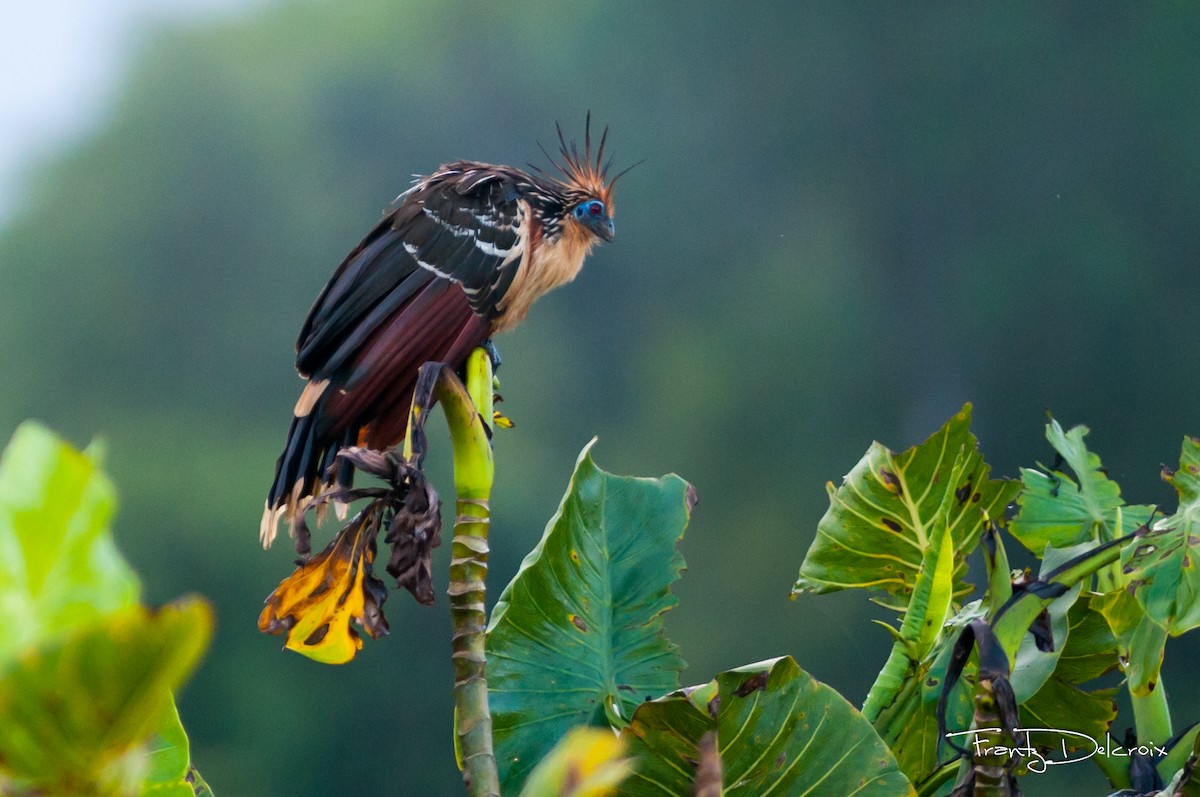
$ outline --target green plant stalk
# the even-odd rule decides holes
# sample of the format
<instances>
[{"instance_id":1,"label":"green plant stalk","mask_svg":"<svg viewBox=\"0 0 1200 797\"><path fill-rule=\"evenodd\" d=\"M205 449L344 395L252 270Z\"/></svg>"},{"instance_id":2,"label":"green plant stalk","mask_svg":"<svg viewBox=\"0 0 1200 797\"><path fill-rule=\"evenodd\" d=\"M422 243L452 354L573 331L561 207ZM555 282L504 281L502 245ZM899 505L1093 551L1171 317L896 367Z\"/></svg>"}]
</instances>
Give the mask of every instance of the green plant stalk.
<instances>
[{"instance_id":1,"label":"green plant stalk","mask_svg":"<svg viewBox=\"0 0 1200 797\"><path fill-rule=\"evenodd\" d=\"M1108 593L1120 588L1122 584L1122 580L1120 572L1120 561L1118 560L1098 570L1095 575L1097 592ZM1115 536L1111 533L1107 533L1106 527L1102 525L1096 531L1095 538L1096 542L1101 544L1111 541ZM1122 517L1121 508L1117 507L1116 526L1118 532L1122 527Z\"/></svg>"},{"instance_id":2,"label":"green plant stalk","mask_svg":"<svg viewBox=\"0 0 1200 797\"><path fill-rule=\"evenodd\" d=\"M455 746L469 797L500 797L499 781L493 749L492 723L488 701L485 643L486 613L486 579L488 564L489 499L494 477L494 465L489 430L492 413L492 363L485 350L476 349L466 361L467 388L448 367L443 368L434 391L447 420L454 453L454 475L457 498L450 570L449 598L452 622L452 654L455 676Z\"/></svg>"},{"instance_id":3,"label":"green plant stalk","mask_svg":"<svg viewBox=\"0 0 1200 797\"><path fill-rule=\"evenodd\" d=\"M965 764L961 761L952 761L941 765L923 781L919 784L914 784L918 797L932 797L938 793L942 786L954 778Z\"/></svg>"},{"instance_id":4,"label":"green plant stalk","mask_svg":"<svg viewBox=\"0 0 1200 797\"><path fill-rule=\"evenodd\" d=\"M1112 787L1118 789L1131 789L1131 781L1129 773L1129 759L1125 757L1095 755L1090 759L1095 762L1097 767L1108 780Z\"/></svg>"},{"instance_id":5,"label":"green plant stalk","mask_svg":"<svg viewBox=\"0 0 1200 797\"><path fill-rule=\"evenodd\" d=\"M1130 691L1130 698L1135 720L1136 733L1139 744L1152 743L1162 745L1173 736L1169 707L1167 702L1165 686L1160 672L1155 688L1145 695L1137 695Z\"/></svg>"},{"instance_id":6,"label":"green plant stalk","mask_svg":"<svg viewBox=\"0 0 1200 797\"><path fill-rule=\"evenodd\" d=\"M882 711L896 700L905 682L905 678L913 665L913 660L903 639L896 638L887 660L868 693L861 708L862 715L882 732L877 723Z\"/></svg>"}]
</instances>

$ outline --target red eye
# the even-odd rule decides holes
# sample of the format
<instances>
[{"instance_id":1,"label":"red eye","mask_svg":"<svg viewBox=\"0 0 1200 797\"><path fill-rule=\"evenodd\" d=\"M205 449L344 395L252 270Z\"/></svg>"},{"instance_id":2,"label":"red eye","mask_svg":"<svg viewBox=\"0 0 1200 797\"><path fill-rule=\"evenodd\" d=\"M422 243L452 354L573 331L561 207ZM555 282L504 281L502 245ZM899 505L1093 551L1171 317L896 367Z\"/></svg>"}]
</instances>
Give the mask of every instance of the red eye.
<instances>
[{"instance_id":1,"label":"red eye","mask_svg":"<svg viewBox=\"0 0 1200 797\"><path fill-rule=\"evenodd\" d=\"M588 211L591 216L600 216L603 212L603 207L602 203L593 201L589 204Z\"/></svg>"}]
</instances>

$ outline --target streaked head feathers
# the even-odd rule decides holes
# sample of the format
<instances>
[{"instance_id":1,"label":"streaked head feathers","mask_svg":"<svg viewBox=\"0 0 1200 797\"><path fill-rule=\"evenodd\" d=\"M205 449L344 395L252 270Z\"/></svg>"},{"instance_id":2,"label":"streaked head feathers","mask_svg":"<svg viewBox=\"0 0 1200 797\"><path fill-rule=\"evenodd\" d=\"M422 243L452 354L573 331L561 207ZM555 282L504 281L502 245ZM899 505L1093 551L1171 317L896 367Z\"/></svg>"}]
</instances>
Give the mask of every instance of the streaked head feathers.
<instances>
[{"instance_id":1,"label":"streaked head feathers","mask_svg":"<svg viewBox=\"0 0 1200 797\"><path fill-rule=\"evenodd\" d=\"M628 167L609 180L607 176L612 164L612 157L605 161L605 148L608 132L607 125L603 131L593 160L590 133L590 111L587 116L583 152L579 151L575 140L567 141L560 125L555 123L560 145L560 160L556 160L539 142L539 147L560 177L531 164L532 168L562 186L566 191L598 198L607 205L611 204L613 187L618 179L638 164Z\"/></svg>"}]
</instances>

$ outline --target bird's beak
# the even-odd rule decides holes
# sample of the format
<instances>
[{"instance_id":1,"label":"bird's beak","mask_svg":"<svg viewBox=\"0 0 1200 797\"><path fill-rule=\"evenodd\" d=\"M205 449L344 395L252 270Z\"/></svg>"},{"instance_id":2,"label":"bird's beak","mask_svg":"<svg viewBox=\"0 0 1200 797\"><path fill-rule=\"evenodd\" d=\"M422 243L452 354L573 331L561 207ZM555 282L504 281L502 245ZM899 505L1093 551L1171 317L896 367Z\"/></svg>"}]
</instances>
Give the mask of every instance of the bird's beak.
<instances>
[{"instance_id":1,"label":"bird's beak","mask_svg":"<svg viewBox=\"0 0 1200 797\"><path fill-rule=\"evenodd\" d=\"M615 234L615 226L613 220L609 218L598 224L594 228L597 235L606 241L610 242L614 240Z\"/></svg>"}]
</instances>

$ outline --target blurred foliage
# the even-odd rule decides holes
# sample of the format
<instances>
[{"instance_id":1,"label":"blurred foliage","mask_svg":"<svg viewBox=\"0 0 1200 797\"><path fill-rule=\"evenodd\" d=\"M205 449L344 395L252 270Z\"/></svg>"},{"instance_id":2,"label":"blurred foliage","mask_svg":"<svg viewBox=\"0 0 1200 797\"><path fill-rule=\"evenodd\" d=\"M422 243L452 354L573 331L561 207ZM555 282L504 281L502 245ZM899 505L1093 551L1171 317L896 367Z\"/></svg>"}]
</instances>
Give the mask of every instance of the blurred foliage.
<instances>
[{"instance_id":1,"label":"blurred foliage","mask_svg":"<svg viewBox=\"0 0 1200 797\"><path fill-rule=\"evenodd\" d=\"M861 452L870 437L911 441L970 399L994 476L1013 476L1039 444L1043 409L1093 424L1114 478L1143 500L1167 501L1172 494L1140 465L1172 458L1178 429L1196 429L1200 352L1184 332L1200 287L1200 48L1200 8L1168 1L1121 9L1022 3L984 8L948 3L922 7L780 3L693 8L629 3L594 5L279 1L214 25L147 29L104 129L31 174L24 207L0 235L0 430L34 414L81 442L100 432L112 443L110 469L123 487L122 543L154 603L191 590L215 596L222 619L210 658L181 698L181 709L205 769L222 795L337 794L352 779L364 794L452 795L460 788L450 749L447 606L397 608L388 641L336 672L281 653L253 624L289 553L258 551L255 526L299 383L291 374L292 341L319 286L413 173L462 156L518 164L534 158L557 118L577 134L587 108L609 124L620 165L646 159L618 188L618 240L596 251L576 283L541 301L525 327L502 339L505 410L519 427L497 433L492 584L506 583L557 503L561 474L590 435L600 434L615 471L686 472L705 499L689 532L688 565L667 630L690 655L686 683L748 660L793 652L811 673L851 696L864 695L892 640L860 622L879 613L853 595L784 599L827 502L820 486ZM1166 682L1185 683L1197 643L1186 636L1164 667Z\"/></svg>"},{"instance_id":2,"label":"blurred foliage","mask_svg":"<svg viewBox=\"0 0 1200 797\"><path fill-rule=\"evenodd\" d=\"M170 694L192 671L208 643L212 625L211 610L201 598L185 598L153 612L137 603L138 581L115 547L107 526L114 506L112 486L100 469L96 453L79 453L36 424L20 426L0 460L0 605L5 613L0 653L0 794L15 796L49 794L76 797L194 797L196 780L190 767L189 747Z\"/></svg>"},{"instance_id":3,"label":"blurred foliage","mask_svg":"<svg viewBox=\"0 0 1200 797\"><path fill-rule=\"evenodd\" d=\"M521 793L521 797L606 797L615 793L616 786L628 776L630 768L628 760L622 757L625 745L622 739L607 729L578 727L569 731L531 773Z\"/></svg>"}]
</instances>

